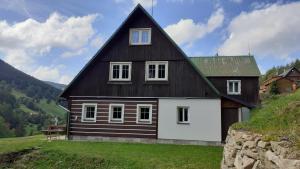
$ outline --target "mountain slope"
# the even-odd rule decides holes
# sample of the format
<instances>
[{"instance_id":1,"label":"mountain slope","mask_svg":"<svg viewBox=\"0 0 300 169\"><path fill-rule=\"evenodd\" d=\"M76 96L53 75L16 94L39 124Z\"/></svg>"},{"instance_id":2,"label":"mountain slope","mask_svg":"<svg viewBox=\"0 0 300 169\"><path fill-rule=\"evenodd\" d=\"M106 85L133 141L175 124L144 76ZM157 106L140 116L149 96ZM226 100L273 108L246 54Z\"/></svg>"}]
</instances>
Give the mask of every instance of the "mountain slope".
<instances>
[{"instance_id":1,"label":"mountain slope","mask_svg":"<svg viewBox=\"0 0 300 169\"><path fill-rule=\"evenodd\" d=\"M60 90L64 90L66 86L67 85L63 84L47 81L43 81L46 83L49 85L50 85L55 88Z\"/></svg>"},{"instance_id":2,"label":"mountain slope","mask_svg":"<svg viewBox=\"0 0 300 169\"><path fill-rule=\"evenodd\" d=\"M65 111L56 104L57 97L62 91L49 85L42 81L38 80L33 77L26 74L18 70L1 60L0 61L0 131L0 137L19 136L30 135L35 133L43 128L46 128L49 124L53 124L55 118L58 118L60 124L65 122Z\"/></svg>"}]
</instances>

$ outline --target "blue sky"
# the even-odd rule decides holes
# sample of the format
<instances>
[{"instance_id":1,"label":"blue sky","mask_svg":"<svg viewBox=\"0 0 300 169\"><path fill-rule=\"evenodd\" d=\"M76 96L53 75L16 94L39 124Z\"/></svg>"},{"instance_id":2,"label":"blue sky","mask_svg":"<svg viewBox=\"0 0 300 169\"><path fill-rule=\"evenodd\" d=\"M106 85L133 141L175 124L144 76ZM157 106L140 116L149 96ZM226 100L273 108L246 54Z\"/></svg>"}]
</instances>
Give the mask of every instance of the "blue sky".
<instances>
[{"instance_id":1,"label":"blue sky","mask_svg":"<svg viewBox=\"0 0 300 169\"><path fill-rule=\"evenodd\" d=\"M19 69L42 80L47 80L67 84L82 68L124 20L137 3L141 3L151 14L152 0L92 0L86 1L80 0L0 0L0 58ZM300 1L227 0L153 0L153 17L189 56L208 56L217 54L222 55L246 55L250 52L256 59L262 74L271 67L288 63L300 57Z\"/></svg>"}]
</instances>

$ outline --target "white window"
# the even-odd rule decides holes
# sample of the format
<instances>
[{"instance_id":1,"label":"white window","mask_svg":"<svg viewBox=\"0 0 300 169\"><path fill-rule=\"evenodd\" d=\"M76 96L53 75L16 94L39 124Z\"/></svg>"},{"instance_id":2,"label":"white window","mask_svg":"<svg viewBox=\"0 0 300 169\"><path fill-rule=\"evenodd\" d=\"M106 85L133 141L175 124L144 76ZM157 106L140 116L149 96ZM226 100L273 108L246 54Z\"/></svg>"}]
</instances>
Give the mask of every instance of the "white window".
<instances>
[{"instance_id":1,"label":"white window","mask_svg":"<svg viewBox=\"0 0 300 169\"><path fill-rule=\"evenodd\" d=\"M147 45L151 44L151 28L136 28L134 29L130 29L130 44L133 45Z\"/></svg>"},{"instance_id":2,"label":"white window","mask_svg":"<svg viewBox=\"0 0 300 169\"><path fill-rule=\"evenodd\" d=\"M82 105L82 118L81 118L82 120L80 121L85 122L96 122L97 105L98 104L90 103L85 103L83 104Z\"/></svg>"},{"instance_id":3,"label":"white window","mask_svg":"<svg viewBox=\"0 0 300 169\"><path fill-rule=\"evenodd\" d=\"M112 123L123 123L124 121L124 104L110 104L109 111L109 122Z\"/></svg>"},{"instance_id":4,"label":"white window","mask_svg":"<svg viewBox=\"0 0 300 169\"><path fill-rule=\"evenodd\" d=\"M150 104L138 104L137 107L137 123L144 123L151 124L152 122L152 105Z\"/></svg>"},{"instance_id":5,"label":"white window","mask_svg":"<svg viewBox=\"0 0 300 169\"><path fill-rule=\"evenodd\" d=\"M240 95L241 93L241 80L227 80L227 94L232 95Z\"/></svg>"},{"instance_id":6,"label":"white window","mask_svg":"<svg viewBox=\"0 0 300 169\"><path fill-rule=\"evenodd\" d=\"M131 79L131 62L111 62L110 65L110 76L109 74L110 81L130 81Z\"/></svg>"},{"instance_id":7,"label":"white window","mask_svg":"<svg viewBox=\"0 0 300 169\"><path fill-rule=\"evenodd\" d=\"M189 122L189 108L187 107L177 107L177 114L178 118L177 122L180 123L188 124Z\"/></svg>"},{"instance_id":8,"label":"white window","mask_svg":"<svg viewBox=\"0 0 300 169\"><path fill-rule=\"evenodd\" d=\"M146 69L145 67L146 72L145 73L146 81L157 80L168 80L168 62L166 61L147 61L146 64Z\"/></svg>"}]
</instances>

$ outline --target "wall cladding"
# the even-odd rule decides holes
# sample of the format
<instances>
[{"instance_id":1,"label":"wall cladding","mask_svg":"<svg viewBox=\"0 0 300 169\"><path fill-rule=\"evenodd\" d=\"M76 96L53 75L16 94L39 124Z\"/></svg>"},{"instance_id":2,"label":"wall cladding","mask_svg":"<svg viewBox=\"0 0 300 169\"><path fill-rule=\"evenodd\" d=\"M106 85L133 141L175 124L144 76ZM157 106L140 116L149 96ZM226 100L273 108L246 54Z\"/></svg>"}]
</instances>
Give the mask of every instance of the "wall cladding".
<instances>
[{"instance_id":1,"label":"wall cladding","mask_svg":"<svg viewBox=\"0 0 300 169\"><path fill-rule=\"evenodd\" d=\"M146 138L157 138L157 99L121 99L87 99L81 98L71 100L71 107L70 120L69 131L71 136L93 136L116 137L123 137ZM146 124L136 123L136 117L137 109L136 111L137 104L152 104L152 124ZM109 123L108 119L109 117L109 103L118 104L125 104L124 113L124 123ZM83 103L97 103L97 109L96 122L81 122L82 108Z\"/></svg>"}]
</instances>

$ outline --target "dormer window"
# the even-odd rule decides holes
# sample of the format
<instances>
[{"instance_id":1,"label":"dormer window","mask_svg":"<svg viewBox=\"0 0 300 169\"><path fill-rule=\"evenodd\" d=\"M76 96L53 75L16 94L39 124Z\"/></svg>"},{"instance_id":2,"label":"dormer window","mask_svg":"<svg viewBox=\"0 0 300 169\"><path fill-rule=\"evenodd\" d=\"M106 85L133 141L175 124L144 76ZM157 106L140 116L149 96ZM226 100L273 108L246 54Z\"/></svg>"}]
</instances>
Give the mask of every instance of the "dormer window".
<instances>
[{"instance_id":1,"label":"dormer window","mask_svg":"<svg viewBox=\"0 0 300 169\"><path fill-rule=\"evenodd\" d=\"M109 80L112 81L130 81L131 79L131 62L112 62L110 63L110 67Z\"/></svg>"},{"instance_id":2,"label":"dormer window","mask_svg":"<svg viewBox=\"0 0 300 169\"><path fill-rule=\"evenodd\" d=\"M130 29L130 38L129 36L130 41L130 45L147 45L151 44L151 28L133 28L135 29Z\"/></svg>"}]
</instances>

